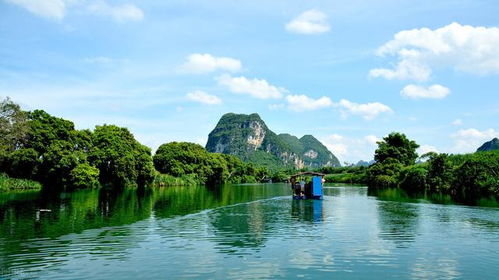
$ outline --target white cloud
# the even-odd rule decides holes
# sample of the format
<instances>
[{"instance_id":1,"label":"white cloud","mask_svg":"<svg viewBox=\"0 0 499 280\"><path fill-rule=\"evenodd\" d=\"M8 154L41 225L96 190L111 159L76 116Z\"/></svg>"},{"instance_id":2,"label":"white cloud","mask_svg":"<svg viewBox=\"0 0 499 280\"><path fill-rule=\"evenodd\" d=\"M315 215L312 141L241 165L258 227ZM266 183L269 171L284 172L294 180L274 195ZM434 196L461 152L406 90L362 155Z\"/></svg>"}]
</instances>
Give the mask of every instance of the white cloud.
<instances>
[{"instance_id":1,"label":"white cloud","mask_svg":"<svg viewBox=\"0 0 499 280\"><path fill-rule=\"evenodd\" d=\"M222 100L218 97L214 95L211 95L203 91L198 90L186 94L187 99L196 102L209 105L214 105L221 104Z\"/></svg>"},{"instance_id":2,"label":"white cloud","mask_svg":"<svg viewBox=\"0 0 499 280\"><path fill-rule=\"evenodd\" d=\"M332 134L327 136L320 139L323 144L340 159L347 161L351 163L355 163L361 160L366 160L368 161L374 159L374 151L377 147L377 143L380 139L373 135L368 135L364 137L359 138L347 137L342 135L336 134Z\"/></svg>"},{"instance_id":3,"label":"white cloud","mask_svg":"<svg viewBox=\"0 0 499 280\"><path fill-rule=\"evenodd\" d=\"M454 70L477 74L499 74L499 27L489 27L462 25L458 23L451 24L434 30L426 28L407 30L401 31L394 35L394 39L386 43L378 49L377 54L381 56L397 56L398 62L394 69L377 68L370 71L369 76L374 77L383 77L389 79L395 79L423 81L429 80L433 67L448 67Z\"/></svg>"},{"instance_id":4,"label":"white cloud","mask_svg":"<svg viewBox=\"0 0 499 280\"><path fill-rule=\"evenodd\" d=\"M451 124L455 126L459 126L463 124L462 120L461 119L458 119L454 120Z\"/></svg>"},{"instance_id":5,"label":"white cloud","mask_svg":"<svg viewBox=\"0 0 499 280\"><path fill-rule=\"evenodd\" d=\"M431 74L431 70L427 66L423 65L418 62L408 60L404 60L399 62L394 70L382 68L376 68L369 71L369 77L376 78L381 77L390 80L396 79L403 80L407 80L424 81L428 80Z\"/></svg>"},{"instance_id":6,"label":"white cloud","mask_svg":"<svg viewBox=\"0 0 499 280\"><path fill-rule=\"evenodd\" d=\"M374 135L368 135L364 137L364 140L368 143L372 145L377 145L377 142L381 141L382 139L379 138Z\"/></svg>"},{"instance_id":7,"label":"white cloud","mask_svg":"<svg viewBox=\"0 0 499 280\"><path fill-rule=\"evenodd\" d=\"M348 153L348 147L346 144L342 143L330 143L332 144L327 144L326 146L336 157L341 158L343 159Z\"/></svg>"},{"instance_id":8,"label":"white cloud","mask_svg":"<svg viewBox=\"0 0 499 280\"><path fill-rule=\"evenodd\" d=\"M411 84L404 87L400 93L403 96L407 97L411 99L421 99L425 98L430 99L441 99L445 97L450 94L450 90L444 86L436 84L429 87L428 88L416 85Z\"/></svg>"},{"instance_id":9,"label":"white cloud","mask_svg":"<svg viewBox=\"0 0 499 280\"><path fill-rule=\"evenodd\" d=\"M333 105L333 103L329 97L322 97L317 99L313 99L305 95L287 95L286 99L288 103L288 108L291 110L300 112L301 111L306 111L319 109L329 107Z\"/></svg>"},{"instance_id":10,"label":"white cloud","mask_svg":"<svg viewBox=\"0 0 499 280\"><path fill-rule=\"evenodd\" d=\"M432 152L439 153L438 149L436 147L429 145L421 145L417 150L417 152L420 156L425 154L429 152Z\"/></svg>"},{"instance_id":11,"label":"white cloud","mask_svg":"<svg viewBox=\"0 0 499 280\"><path fill-rule=\"evenodd\" d=\"M208 73L213 72L218 70L222 70L232 72L236 72L240 71L242 67L242 63L238 60L233 58L227 57L216 57L209 54L202 54L196 53L188 56L187 58L187 62L183 64L180 68L181 71L184 72L196 74Z\"/></svg>"},{"instance_id":12,"label":"white cloud","mask_svg":"<svg viewBox=\"0 0 499 280\"><path fill-rule=\"evenodd\" d=\"M338 134L332 134L320 140L323 144L336 156L340 158L344 158L345 154L346 156L348 152L348 146L344 141L344 137Z\"/></svg>"},{"instance_id":13,"label":"white cloud","mask_svg":"<svg viewBox=\"0 0 499 280\"><path fill-rule=\"evenodd\" d=\"M393 112L391 108L381 103L377 102L361 104L352 102L345 99L343 99L338 103L333 106L340 108L341 114L342 112L343 117L347 117L349 115L358 115L362 116L365 120L371 120L378 116L379 114L384 113L388 113Z\"/></svg>"},{"instance_id":14,"label":"white cloud","mask_svg":"<svg viewBox=\"0 0 499 280\"><path fill-rule=\"evenodd\" d=\"M92 13L99 15L112 17L115 21L119 22L132 21L140 21L143 19L144 15L143 11L139 8L132 4L127 4L112 6L104 1L96 1L88 6L88 10Z\"/></svg>"},{"instance_id":15,"label":"white cloud","mask_svg":"<svg viewBox=\"0 0 499 280\"><path fill-rule=\"evenodd\" d=\"M22 7L32 13L38 16L59 21L63 19L65 15L66 6L65 1L61 0L7 0L5 1Z\"/></svg>"},{"instance_id":16,"label":"white cloud","mask_svg":"<svg viewBox=\"0 0 499 280\"><path fill-rule=\"evenodd\" d=\"M474 128L468 129L461 129L451 136L455 141L452 151L458 153L462 153L473 152L485 142L491 140L495 137L499 137L499 132L491 128L486 130L481 131Z\"/></svg>"},{"instance_id":17,"label":"white cloud","mask_svg":"<svg viewBox=\"0 0 499 280\"><path fill-rule=\"evenodd\" d=\"M305 34L318 34L330 31L330 27L327 21L327 15L320 11L315 9L311 9L304 12L285 25L287 31L296 33Z\"/></svg>"},{"instance_id":18,"label":"white cloud","mask_svg":"<svg viewBox=\"0 0 499 280\"><path fill-rule=\"evenodd\" d=\"M116 21L120 22L131 21L139 21L143 19L144 15L141 9L132 4L126 4L113 6L102 0L94 1L64 0L4 0L6 1L20 6L32 13L38 16L59 21L60 21L64 18L69 7L73 6L76 9L83 9L93 14L112 17Z\"/></svg>"},{"instance_id":19,"label":"white cloud","mask_svg":"<svg viewBox=\"0 0 499 280\"><path fill-rule=\"evenodd\" d=\"M277 87L270 84L265 80L261 79L249 79L243 76L237 77L233 77L229 75L225 74L217 78L219 84L228 88L231 92L235 93L244 94L248 94L253 97L261 99L276 99L281 98L283 94L287 92L287 90L283 88Z\"/></svg>"}]
</instances>

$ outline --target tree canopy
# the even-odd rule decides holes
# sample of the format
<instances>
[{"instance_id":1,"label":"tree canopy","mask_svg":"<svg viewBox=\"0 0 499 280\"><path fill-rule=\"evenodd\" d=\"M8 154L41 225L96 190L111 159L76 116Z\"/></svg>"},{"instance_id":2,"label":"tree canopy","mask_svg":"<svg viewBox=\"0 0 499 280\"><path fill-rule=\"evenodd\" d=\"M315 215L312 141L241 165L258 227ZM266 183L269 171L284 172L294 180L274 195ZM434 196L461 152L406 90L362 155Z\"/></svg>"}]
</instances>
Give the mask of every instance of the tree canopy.
<instances>
[{"instance_id":1,"label":"tree canopy","mask_svg":"<svg viewBox=\"0 0 499 280\"><path fill-rule=\"evenodd\" d=\"M92 135L92 146L89 153L89 161L100 170L100 182L104 184L110 184L114 186L120 186L141 185L152 181L153 177L153 166L151 156L151 152L149 148L139 143L129 131L128 129L119 127L114 125L97 126Z\"/></svg>"},{"instance_id":2,"label":"tree canopy","mask_svg":"<svg viewBox=\"0 0 499 280\"><path fill-rule=\"evenodd\" d=\"M374 188L399 187L410 192L438 192L451 194L456 199L469 203L483 196L492 196L499 197L499 151L477 152L472 154L456 155L429 153L422 156L428 160L422 163L414 163L417 156L415 150L418 146L415 142L407 139L405 135L398 133L392 133L379 142L375 155L376 163L368 168L366 176L369 187Z\"/></svg>"},{"instance_id":3,"label":"tree canopy","mask_svg":"<svg viewBox=\"0 0 499 280\"><path fill-rule=\"evenodd\" d=\"M217 153L209 153L201 146L197 144L185 142L171 142L160 146L154 155L153 160L156 170L162 173L180 177L187 175L194 176L199 183L204 184L239 183L245 182L248 183L256 182L271 178L268 169L260 167L255 167L249 163L245 163L235 156Z\"/></svg>"},{"instance_id":4,"label":"tree canopy","mask_svg":"<svg viewBox=\"0 0 499 280\"><path fill-rule=\"evenodd\" d=\"M396 160L400 163L404 165L409 165L414 163L418 156L416 150L419 146L416 142L408 139L404 134L396 132L391 132L388 136L384 137L382 141L378 142L378 147L375 152L375 156L374 157L376 162L382 163L388 160Z\"/></svg>"},{"instance_id":5,"label":"tree canopy","mask_svg":"<svg viewBox=\"0 0 499 280\"><path fill-rule=\"evenodd\" d=\"M70 189L74 188L93 187L100 184L118 187L133 185L143 185L152 181L154 169L150 149L140 144L126 128L122 128L112 125L97 126L94 132L87 130L76 130L73 122L53 116L42 110L35 110L31 112L23 112L18 105L13 103L8 98L0 103L0 129L2 140L0 148L0 170L14 177L37 180L43 183L46 187Z\"/></svg>"},{"instance_id":6,"label":"tree canopy","mask_svg":"<svg viewBox=\"0 0 499 280\"><path fill-rule=\"evenodd\" d=\"M8 97L0 102L0 151L12 151L19 147L25 140L28 131L27 118L27 114L23 111L21 109L19 105L14 103Z\"/></svg>"}]
</instances>

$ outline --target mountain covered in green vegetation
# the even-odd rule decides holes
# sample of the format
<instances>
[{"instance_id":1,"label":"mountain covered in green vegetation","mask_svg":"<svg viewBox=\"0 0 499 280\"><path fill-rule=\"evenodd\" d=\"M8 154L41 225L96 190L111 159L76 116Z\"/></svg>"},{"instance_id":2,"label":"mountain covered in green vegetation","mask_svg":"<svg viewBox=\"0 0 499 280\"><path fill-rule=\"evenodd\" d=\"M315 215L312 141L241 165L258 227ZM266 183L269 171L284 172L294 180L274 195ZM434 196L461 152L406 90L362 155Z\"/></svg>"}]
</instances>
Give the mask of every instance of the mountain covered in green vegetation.
<instances>
[{"instance_id":1,"label":"mountain covered in green vegetation","mask_svg":"<svg viewBox=\"0 0 499 280\"><path fill-rule=\"evenodd\" d=\"M206 147L207 151L217 153L229 154L237 156L245 161L272 168L279 167L289 167L302 168L306 167L315 168L326 166L340 166L338 159L319 141L311 135L306 135L300 138L287 134L276 134L270 130L258 114L249 114L251 115L229 113L222 116L215 128L209 135L208 141Z\"/></svg>"},{"instance_id":2,"label":"mountain covered in green vegetation","mask_svg":"<svg viewBox=\"0 0 499 280\"><path fill-rule=\"evenodd\" d=\"M477 149L477 153L478 152L486 151L499 150L499 139L497 138L495 138L490 141L486 142Z\"/></svg>"}]
</instances>

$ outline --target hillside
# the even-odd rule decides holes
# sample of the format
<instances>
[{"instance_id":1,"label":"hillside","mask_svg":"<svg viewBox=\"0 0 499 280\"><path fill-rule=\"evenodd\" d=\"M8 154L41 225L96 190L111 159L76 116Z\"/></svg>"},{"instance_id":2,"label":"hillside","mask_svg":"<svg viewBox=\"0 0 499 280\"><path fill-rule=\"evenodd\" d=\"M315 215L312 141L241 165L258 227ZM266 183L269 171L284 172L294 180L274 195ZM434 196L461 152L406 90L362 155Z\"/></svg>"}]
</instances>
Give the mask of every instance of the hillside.
<instances>
[{"instance_id":1,"label":"hillside","mask_svg":"<svg viewBox=\"0 0 499 280\"><path fill-rule=\"evenodd\" d=\"M486 142L477 149L477 152L485 151L498 150L499 150L499 139L497 138L495 138L490 141Z\"/></svg>"},{"instance_id":2,"label":"hillside","mask_svg":"<svg viewBox=\"0 0 499 280\"><path fill-rule=\"evenodd\" d=\"M229 113L222 116L215 128L209 135L206 149L210 152L229 154L235 155L245 161L263 165L271 168L276 167L292 167L301 168L305 167L340 166L339 161L321 142L311 135L306 135L299 139L289 134L281 134L277 135L267 127L265 123L258 114L252 114L248 115Z\"/></svg>"}]
</instances>

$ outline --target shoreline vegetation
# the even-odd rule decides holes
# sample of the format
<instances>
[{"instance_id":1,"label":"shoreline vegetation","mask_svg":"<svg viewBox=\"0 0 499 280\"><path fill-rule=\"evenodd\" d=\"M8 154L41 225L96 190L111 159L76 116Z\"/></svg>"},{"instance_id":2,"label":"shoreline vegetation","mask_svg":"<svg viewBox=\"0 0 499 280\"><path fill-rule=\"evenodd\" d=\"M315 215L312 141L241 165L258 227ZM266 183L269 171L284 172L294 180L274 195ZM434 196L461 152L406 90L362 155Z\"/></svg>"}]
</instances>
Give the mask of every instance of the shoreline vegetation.
<instances>
[{"instance_id":1,"label":"shoreline vegetation","mask_svg":"<svg viewBox=\"0 0 499 280\"><path fill-rule=\"evenodd\" d=\"M0 173L0 192L18 191L35 190L40 190L42 189L42 185L38 182L31 180L26 179L12 178L8 176L8 175L4 173Z\"/></svg>"},{"instance_id":2,"label":"shoreline vegetation","mask_svg":"<svg viewBox=\"0 0 499 280\"><path fill-rule=\"evenodd\" d=\"M173 142L160 145L153 158L150 148L139 143L127 128L106 124L96 126L94 130L76 130L73 122L53 116L42 110L22 111L19 105L6 98L0 102L0 171L12 178L39 182L45 189L69 191L77 189L105 187L104 188L118 190L127 187L191 185L210 185L230 183L249 183L266 182L271 180L284 181L287 176L286 170L274 170L244 162L235 156L208 152L198 144L182 142ZM20 181L8 189L25 189L28 183Z\"/></svg>"},{"instance_id":3,"label":"shoreline vegetation","mask_svg":"<svg viewBox=\"0 0 499 280\"><path fill-rule=\"evenodd\" d=\"M0 192L43 188L68 191L78 189L103 187L114 191L127 187L148 186L152 187L233 184L271 182L285 182L294 172L305 171L291 168L271 169L243 161L236 156L209 152L198 144L183 142L172 142L161 145L153 156L149 148L138 142L127 128L107 124L96 126L94 130L76 130L71 121L52 116L42 110L22 111L19 106L7 98L0 102ZM490 151L461 155L429 153L419 157L415 150L420 146L403 134L394 132L379 141L375 156L375 163L369 166L324 167L313 170L326 174L325 179L327 183L366 184L371 191L392 188L401 189L408 193L445 194L459 200L471 199L476 200L485 197L499 198L499 151Z\"/></svg>"},{"instance_id":4,"label":"shoreline vegetation","mask_svg":"<svg viewBox=\"0 0 499 280\"><path fill-rule=\"evenodd\" d=\"M472 204L483 198L499 199L499 151L480 151L469 154L440 154L431 152L418 157L416 150L419 146L414 141L410 140L403 134L394 132L385 137L382 141L378 142L378 147L375 152L375 163L368 167L351 167L343 169L334 169L324 168L320 171L327 174L325 180L347 183L365 183L370 190L397 189L403 190L409 194L420 195L431 195L436 194L449 195L456 201Z\"/></svg>"}]
</instances>

